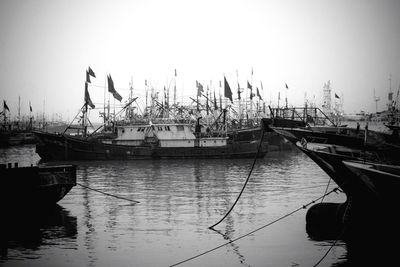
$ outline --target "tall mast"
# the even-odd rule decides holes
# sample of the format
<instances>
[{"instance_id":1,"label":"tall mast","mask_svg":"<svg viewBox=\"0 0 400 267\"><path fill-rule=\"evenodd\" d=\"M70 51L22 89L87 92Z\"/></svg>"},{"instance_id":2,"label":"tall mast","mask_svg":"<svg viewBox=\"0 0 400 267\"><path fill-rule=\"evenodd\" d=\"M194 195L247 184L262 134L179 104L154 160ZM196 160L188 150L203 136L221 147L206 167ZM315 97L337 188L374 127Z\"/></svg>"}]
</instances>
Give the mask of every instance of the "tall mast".
<instances>
[{"instance_id":1,"label":"tall mast","mask_svg":"<svg viewBox=\"0 0 400 267\"><path fill-rule=\"evenodd\" d=\"M104 104L103 109L103 126L105 129L106 123L106 93L107 81L107 77L105 77L104 90L104 96L103 100Z\"/></svg>"},{"instance_id":2,"label":"tall mast","mask_svg":"<svg viewBox=\"0 0 400 267\"><path fill-rule=\"evenodd\" d=\"M242 113L241 96L239 81L238 74L238 70L236 70L237 78L237 83L238 89L237 87L238 98L239 112L238 116L239 114L239 127L241 127L242 119Z\"/></svg>"},{"instance_id":3,"label":"tall mast","mask_svg":"<svg viewBox=\"0 0 400 267\"><path fill-rule=\"evenodd\" d=\"M253 91L252 93L253 89L253 67L251 70L251 88L250 95L251 93L250 100L250 118L253 119Z\"/></svg>"},{"instance_id":4,"label":"tall mast","mask_svg":"<svg viewBox=\"0 0 400 267\"><path fill-rule=\"evenodd\" d=\"M18 98L18 130L20 127L20 95Z\"/></svg>"},{"instance_id":5,"label":"tall mast","mask_svg":"<svg viewBox=\"0 0 400 267\"><path fill-rule=\"evenodd\" d=\"M175 68L175 72L174 85L174 102L173 103L175 107L176 104L176 82L177 72Z\"/></svg>"}]
</instances>

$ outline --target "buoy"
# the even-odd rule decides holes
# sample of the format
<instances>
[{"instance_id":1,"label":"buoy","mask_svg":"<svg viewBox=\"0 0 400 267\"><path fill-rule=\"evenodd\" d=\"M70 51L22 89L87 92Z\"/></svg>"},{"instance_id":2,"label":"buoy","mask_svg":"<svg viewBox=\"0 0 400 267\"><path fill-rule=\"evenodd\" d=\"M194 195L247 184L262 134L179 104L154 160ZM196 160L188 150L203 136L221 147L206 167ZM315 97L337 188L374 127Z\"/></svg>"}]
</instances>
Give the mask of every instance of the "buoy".
<instances>
[{"instance_id":1,"label":"buoy","mask_svg":"<svg viewBox=\"0 0 400 267\"><path fill-rule=\"evenodd\" d=\"M344 227L343 218L344 211L346 206L346 202L344 203L318 203L310 207L306 215L306 231L310 238L317 241L330 239L334 240L338 238L342 232Z\"/></svg>"}]
</instances>

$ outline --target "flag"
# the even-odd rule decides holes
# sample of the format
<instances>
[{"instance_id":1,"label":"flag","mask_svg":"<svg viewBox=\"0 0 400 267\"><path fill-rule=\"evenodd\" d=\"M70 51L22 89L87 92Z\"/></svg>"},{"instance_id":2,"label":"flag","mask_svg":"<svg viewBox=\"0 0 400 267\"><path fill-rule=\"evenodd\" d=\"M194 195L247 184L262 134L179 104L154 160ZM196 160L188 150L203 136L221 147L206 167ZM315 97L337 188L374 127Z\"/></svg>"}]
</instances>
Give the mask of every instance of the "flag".
<instances>
[{"instance_id":1,"label":"flag","mask_svg":"<svg viewBox=\"0 0 400 267\"><path fill-rule=\"evenodd\" d=\"M230 99L233 104L232 96L232 93L229 85L225 77L224 78L224 96Z\"/></svg>"},{"instance_id":2,"label":"flag","mask_svg":"<svg viewBox=\"0 0 400 267\"><path fill-rule=\"evenodd\" d=\"M238 96L238 100L241 100L241 95L240 86L238 82L238 92L237 90Z\"/></svg>"},{"instance_id":3,"label":"flag","mask_svg":"<svg viewBox=\"0 0 400 267\"><path fill-rule=\"evenodd\" d=\"M3 109L6 110L10 111L8 106L7 105L5 100L3 100Z\"/></svg>"},{"instance_id":4,"label":"flag","mask_svg":"<svg viewBox=\"0 0 400 267\"><path fill-rule=\"evenodd\" d=\"M123 100L122 99L122 96L115 90L113 81L110 74L107 76L108 82L108 91L113 94L113 97L119 101Z\"/></svg>"},{"instance_id":5,"label":"flag","mask_svg":"<svg viewBox=\"0 0 400 267\"><path fill-rule=\"evenodd\" d=\"M88 70L88 74L93 77L96 78L96 76L92 69L89 67Z\"/></svg>"},{"instance_id":6,"label":"flag","mask_svg":"<svg viewBox=\"0 0 400 267\"><path fill-rule=\"evenodd\" d=\"M86 71L86 83L91 83L90 76L88 71Z\"/></svg>"},{"instance_id":7,"label":"flag","mask_svg":"<svg viewBox=\"0 0 400 267\"><path fill-rule=\"evenodd\" d=\"M197 96L201 96L204 91L202 84L196 80L196 86L198 90L197 95Z\"/></svg>"},{"instance_id":8,"label":"flag","mask_svg":"<svg viewBox=\"0 0 400 267\"><path fill-rule=\"evenodd\" d=\"M89 105L93 110L95 107L95 106L91 100L88 90L88 85L89 84L85 83L85 104Z\"/></svg>"},{"instance_id":9,"label":"flag","mask_svg":"<svg viewBox=\"0 0 400 267\"><path fill-rule=\"evenodd\" d=\"M251 101L254 95L252 92L252 86L247 80L247 89L248 87L251 91L250 92L250 99Z\"/></svg>"},{"instance_id":10,"label":"flag","mask_svg":"<svg viewBox=\"0 0 400 267\"><path fill-rule=\"evenodd\" d=\"M164 85L164 105L167 109L168 108L168 104L169 100L167 96L166 88Z\"/></svg>"},{"instance_id":11,"label":"flag","mask_svg":"<svg viewBox=\"0 0 400 267\"><path fill-rule=\"evenodd\" d=\"M392 101L392 100L393 96L392 98L393 94L391 91L388 95L388 100L391 101Z\"/></svg>"},{"instance_id":12,"label":"flag","mask_svg":"<svg viewBox=\"0 0 400 267\"><path fill-rule=\"evenodd\" d=\"M29 102L30 112L32 112L32 109L31 102Z\"/></svg>"},{"instance_id":13,"label":"flag","mask_svg":"<svg viewBox=\"0 0 400 267\"><path fill-rule=\"evenodd\" d=\"M263 100L259 92L258 86L257 88L256 86L257 92L257 96L261 99L259 100Z\"/></svg>"},{"instance_id":14,"label":"flag","mask_svg":"<svg viewBox=\"0 0 400 267\"><path fill-rule=\"evenodd\" d=\"M252 85L247 81L247 88L252 89Z\"/></svg>"},{"instance_id":15,"label":"flag","mask_svg":"<svg viewBox=\"0 0 400 267\"><path fill-rule=\"evenodd\" d=\"M288 88L288 86L285 82L285 86L287 90Z\"/></svg>"},{"instance_id":16,"label":"flag","mask_svg":"<svg viewBox=\"0 0 400 267\"><path fill-rule=\"evenodd\" d=\"M335 92L335 98L341 99L340 98Z\"/></svg>"}]
</instances>

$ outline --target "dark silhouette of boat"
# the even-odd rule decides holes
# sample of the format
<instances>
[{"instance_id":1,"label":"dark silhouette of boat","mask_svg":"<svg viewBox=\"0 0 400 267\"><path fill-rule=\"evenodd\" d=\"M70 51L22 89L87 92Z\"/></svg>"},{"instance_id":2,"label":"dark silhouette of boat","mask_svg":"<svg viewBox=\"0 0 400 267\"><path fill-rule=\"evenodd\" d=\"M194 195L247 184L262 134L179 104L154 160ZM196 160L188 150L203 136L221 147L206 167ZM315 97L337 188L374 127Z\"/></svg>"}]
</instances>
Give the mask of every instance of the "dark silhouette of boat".
<instances>
[{"instance_id":1,"label":"dark silhouette of boat","mask_svg":"<svg viewBox=\"0 0 400 267\"><path fill-rule=\"evenodd\" d=\"M200 136L189 131L190 129L189 125L171 124L164 124L160 125L145 125L125 126L119 130L117 137L95 136L88 137L63 134L48 133L36 131L33 132L39 140L36 146L36 151L43 160L124 160L147 159L170 158L239 158L254 157L257 153L262 132L261 129L252 130L254 137L250 133L250 140L243 134L240 133L232 137L224 136ZM133 139L127 140L123 138L125 132L135 132L142 131L155 131L156 135L152 133L148 136L143 136L142 140ZM262 143L258 156L262 157L267 153L267 143ZM164 130L166 132L172 132L172 135L163 134ZM187 134L184 135L179 134L180 129Z\"/></svg>"},{"instance_id":2,"label":"dark silhouette of boat","mask_svg":"<svg viewBox=\"0 0 400 267\"><path fill-rule=\"evenodd\" d=\"M24 167L19 167L16 163L13 167L12 164L1 164L0 167L1 184L0 189L0 202L3 208L8 209L12 209L29 206L38 209L46 206L53 205L59 201L70 191L72 187L76 185L76 165L59 165L47 166L43 165Z\"/></svg>"},{"instance_id":3,"label":"dark silhouette of boat","mask_svg":"<svg viewBox=\"0 0 400 267\"><path fill-rule=\"evenodd\" d=\"M297 125L293 122L285 125L285 121L278 117L268 121L270 129L288 140L303 152L328 174L345 193L347 198L345 202L340 204L328 203L319 203L310 208L306 218L307 224L307 231L311 237L318 236L317 240L324 239L340 238L366 241L372 234L376 237L387 234L399 234L396 225L399 221L397 214L398 204L396 197L400 184L400 149L398 136L371 131L367 129L362 130L358 128L340 127L333 125L327 126L311 125L304 119L305 126ZM317 235L324 233L322 237Z\"/></svg>"}]
</instances>

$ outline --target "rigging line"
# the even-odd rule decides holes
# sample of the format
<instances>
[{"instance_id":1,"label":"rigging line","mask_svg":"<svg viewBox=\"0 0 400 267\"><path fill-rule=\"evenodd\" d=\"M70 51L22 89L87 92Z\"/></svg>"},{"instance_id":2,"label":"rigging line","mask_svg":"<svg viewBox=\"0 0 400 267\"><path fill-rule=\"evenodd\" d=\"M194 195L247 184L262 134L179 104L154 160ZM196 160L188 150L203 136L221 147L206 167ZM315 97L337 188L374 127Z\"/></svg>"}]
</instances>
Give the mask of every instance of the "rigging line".
<instances>
[{"instance_id":1,"label":"rigging line","mask_svg":"<svg viewBox=\"0 0 400 267\"><path fill-rule=\"evenodd\" d=\"M318 262L314 265L312 266L314 267L318 266L325 258L329 253L331 250L341 238L345 230L345 227L336 239L329 248Z\"/></svg>"},{"instance_id":2,"label":"rigging line","mask_svg":"<svg viewBox=\"0 0 400 267\"><path fill-rule=\"evenodd\" d=\"M230 241L213 248L199 254L191 257L185 260L184 260L169 266L171 267L179 265L199 257L209 253L227 245L239 240L263 229L285 218L290 216L299 211L306 208L310 205L314 203L327 195L328 195L339 190L338 186L322 196L300 207L295 210L272 221L252 231L230 240Z\"/></svg>"},{"instance_id":3,"label":"rigging line","mask_svg":"<svg viewBox=\"0 0 400 267\"><path fill-rule=\"evenodd\" d=\"M114 195L107 193L104 192L87 186L83 185L79 183L76 184L78 185L85 188L101 193L105 195L106 195L116 198L128 201L135 203L140 203L139 201L133 200L126 198Z\"/></svg>"},{"instance_id":4,"label":"rigging line","mask_svg":"<svg viewBox=\"0 0 400 267\"><path fill-rule=\"evenodd\" d=\"M248 175L248 176L237 198L234 203L229 210L222 219L221 219L216 223L213 225L209 227L209 229L213 229L213 228L224 220L229 214L231 212L241 196L250 178L256 162L261 148L264 136L265 131L263 125L261 128L262 133L258 147L253 163Z\"/></svg>"},{"instance_id":5,"label":"rigging line","mask_svg":"<svg viewBox=\"0 0 400 267\"><path fill-rule=\"evenodd\" d=\"M330 176L326 187L324 195L325 193L326 195L326 193L328 189L332 178ZM324 196L321 200L321 204L324 200Z\"/></svg>"}]
</instances>

